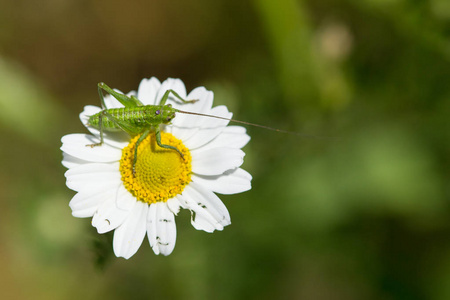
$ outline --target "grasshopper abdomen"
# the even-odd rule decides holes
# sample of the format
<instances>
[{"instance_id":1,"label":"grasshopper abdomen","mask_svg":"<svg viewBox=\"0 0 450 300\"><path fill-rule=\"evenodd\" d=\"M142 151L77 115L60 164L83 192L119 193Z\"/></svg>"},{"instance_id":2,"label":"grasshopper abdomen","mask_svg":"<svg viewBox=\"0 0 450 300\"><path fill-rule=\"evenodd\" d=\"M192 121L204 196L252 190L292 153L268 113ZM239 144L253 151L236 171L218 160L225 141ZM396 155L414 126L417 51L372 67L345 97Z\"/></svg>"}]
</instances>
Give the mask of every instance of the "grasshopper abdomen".
<instances>
[{"instance_id":1,"label":"grasshopper abdomen","mask_svg":"<svg viewBox=\"0 0 450 300\"><path fill-rule=\"evenodd\" d=\"M157 126L160 124L168 124L175 116L175 110L169 105L146 105L144 106L128 107L105 109L89 117L89 125L97 129L101 126L106 131L122 131L128 127L135 129L139 133L143 128L147 128L153 126Z\"/></svg>"}]
</instances>

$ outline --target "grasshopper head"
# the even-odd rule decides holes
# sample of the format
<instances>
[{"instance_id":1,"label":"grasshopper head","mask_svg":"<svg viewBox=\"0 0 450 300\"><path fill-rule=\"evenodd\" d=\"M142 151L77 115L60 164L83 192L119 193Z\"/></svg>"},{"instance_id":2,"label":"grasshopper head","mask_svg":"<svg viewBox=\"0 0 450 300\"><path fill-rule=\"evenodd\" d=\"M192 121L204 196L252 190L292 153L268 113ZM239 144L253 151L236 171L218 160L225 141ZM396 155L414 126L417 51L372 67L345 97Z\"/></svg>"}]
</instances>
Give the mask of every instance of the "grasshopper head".
<instances>
[{"instance_id":1,"label":"grasshopper head","mask_svg":"<svg viewBox=\"0 0 450 300\"><path fill-rule=\"evenodd\" d=\"M163 109L161 109L161 120L163 124L169 124L175 117L175 110L172 106L171 104L168 104L163 106Z\"/></svg>"}]
</instances>

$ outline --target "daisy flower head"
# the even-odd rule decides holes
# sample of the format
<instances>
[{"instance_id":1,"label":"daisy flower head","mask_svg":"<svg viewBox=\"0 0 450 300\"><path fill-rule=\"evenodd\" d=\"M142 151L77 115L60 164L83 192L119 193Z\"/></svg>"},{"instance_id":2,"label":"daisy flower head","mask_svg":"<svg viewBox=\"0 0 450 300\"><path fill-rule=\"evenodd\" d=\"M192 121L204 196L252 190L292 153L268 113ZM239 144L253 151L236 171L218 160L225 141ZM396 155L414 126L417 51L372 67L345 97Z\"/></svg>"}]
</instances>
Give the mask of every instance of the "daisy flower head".
<instances>
[{"instance_id":1,"label":"daisy flower head","mask_svg":"<svg viewBox=\"0 0 450 300\"><path fill-rule=\"evenodd\" d=\"M162 83L154 77L141 81L138 90L126 94L131 99L138 99L145 107L128 112L128 119L120 119L127 109L115 98L110 95L103 97L108 112L103 119L103 142L101 146L85 147L100 142L100 129L92 120L103 110L98 106L86 106L79 117L91 134L70 134L62 137L63 165L69 169L65 174L67 187L78 192L69 203L73 216L83 218L92 217L92 224L100 234L114 230L113 249L116 256L128 259L137 252L146 235L155 254L169 255L173 251L176 240L175 217L182 207L191 211L191 222L195 229L210 232L221 230L231 222L228 210L216 194L235 194L251 189L251 175L240 168L245 154L241 149L251 139L242 126L228 126L229 120L180 113L167 124L142 125L153 117L149 112L155 115L163 114L157 107L167 90L173 90L181 99L197 99L195 103L184 103L171 93L166 103L177 109L230 119L232 115L225 106L212 107L213 93L199 86L187 94L182 80L169 78ZM130 135L121 130L111 130L118 123L129 132L134 128L147 128L147 134L142 130ZM160 128L160 142L157 141L158 135L156 128Z\"/></svg>"}]
</instances>

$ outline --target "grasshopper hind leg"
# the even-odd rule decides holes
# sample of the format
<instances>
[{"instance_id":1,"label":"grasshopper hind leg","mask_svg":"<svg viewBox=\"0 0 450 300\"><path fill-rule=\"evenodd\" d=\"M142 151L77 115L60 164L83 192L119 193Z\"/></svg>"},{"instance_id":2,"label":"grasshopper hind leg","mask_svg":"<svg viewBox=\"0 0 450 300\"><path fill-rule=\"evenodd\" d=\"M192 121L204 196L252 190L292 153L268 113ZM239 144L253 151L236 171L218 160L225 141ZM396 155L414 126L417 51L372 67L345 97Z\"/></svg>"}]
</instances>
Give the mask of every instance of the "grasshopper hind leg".
<instances>
[{"instance_id":1,"label":"grasshopper hind leg","mask_svg":"<svg viewBox=\"0 0 450 300\"><path fill-rule=\"evenodd\" d=\"M104 84L103 83L99 83L98 86L98 91L101 102L101 103L103 110L101 114L99 116L99 123L100 137L100 141L99 143L89 144L85 146L89 146L92 148L97 146L101 146L103 143L103 117L111 117L108 114L106 110L106 106L103 95L102 89Z\"/></svg>"},{"instance_id":2,"label":"grasshopper hind leg","mask_svg":"<svg viewBox=\"0 0 450 300\"><path fill-rule=\"evenodd\" d=\"M100 133L100 142L98 143L91 144L85 145L91 147L100 146L103 144L104 138L104 129L103 122L104 118L105 118L112 122L114 125L130 135L134 135L140 133L140 129L137 129L126 122L119 119L110 114L107 109L104 109L99 115L99 121L98 125Z\"/></svg>"}]
</instances>

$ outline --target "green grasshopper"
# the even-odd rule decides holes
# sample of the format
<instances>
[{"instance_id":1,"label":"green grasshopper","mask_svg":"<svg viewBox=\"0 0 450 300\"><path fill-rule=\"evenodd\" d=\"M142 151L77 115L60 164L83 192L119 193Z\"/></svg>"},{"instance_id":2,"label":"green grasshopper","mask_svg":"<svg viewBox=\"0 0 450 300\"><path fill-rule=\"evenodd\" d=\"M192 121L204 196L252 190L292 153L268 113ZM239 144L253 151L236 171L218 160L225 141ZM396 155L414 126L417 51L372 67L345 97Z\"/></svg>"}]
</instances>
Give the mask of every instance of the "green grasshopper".
<instances>
[{"instance_id":1,"label":"green grasshopper","mask_svg":"<svg viewBox=\"0 0 450 300\"><path fill-rule=\"evenodd\" d=\"M129 96L115 91L102 82L98 84L98 92L100 97L103 110L89 117L88 125L100 130L100 143L85 145L91 147L100 146L104 143L103 132L106 131L113 132L124 131L132 136L141 134L137 142L134 150L133 171L134 171L137 159L137 151L140 144L150 133L154 131L156 142L161 148L176 150L184 160L183 154L175 147L161 143L161 133L160 124L169 124L175 116L175 112L186 113L190 113L175 109L170 104L165 104L171 93L183 103L193 103L199 100L185 100L174 91L170 89L166 91L160 101L159 105L145 105L138 99L134 96ZM110 94L121 103L125 107L107 109L104 99L103 90Z\"/></svg>"},{"instance_id":2,"label":"green grasshopper","mask_svg":"<svg viewBox=\"0 0 450 300\"><path fill-rule=\"evenodd\" d=\"M171 104L165 104L171 93L177 98L184 103L193 103L199 100L185 100L181 97L173 90L167 90L161 99L160 105L143 105L141 101L134 96L129 96L115 91L102 82L98 84L98 90L102 105L105 109L89 117L88 125L100 130L100 143L86 145L93 147L103 145L103 131L115 132L120 131L124 131L130 135L134 136L142 133L136 144L136 149L143 140L147 137L150 132L154 131L157 143L160 147L177 151L183 157L182 153L175 147L161 143L161 133L159 124L169 124L174 117L175 119L175 113L180 111L172 107ZM102 90L106 91L119 101L125 107L107 109L104 99Z\"/></svg>"},{"instance_id":3,"label":"green grasshopper","mask_svg":"<svg viewBox=\"0 0 450 300\"><path fill-rule=\"evenodd\" d=\"M190 100L185 100L172 89L167 90L162 97L158 105L145 105L138 99L134 96L129 96L115 91L102 82L98 84L98 92L100 97L103 110L89 117L88 125L100 130L100 143L85 145L91 147L100 146L104 143L103 134L104 131L113 132L124 131L132 136L141 135L137 141L134 151L133 172L137 159L137 150L141 142L152 132L154 132L157 145L163 148L177 151L184 160L183 154L175 147L161 143L161 132L160 125L169 124L175 117L175 113L181 113L209 117L226 120L267 129L271 130L299 135L298 133L286 131L265 126L251 123L217 116L179 110L172 107L171 104L165 104L171 93L183 103L195 103L198 99ZM120 102L125 107L107 109L104 99L103 92L104 90Z\"/></svg>"}]
</instances>

